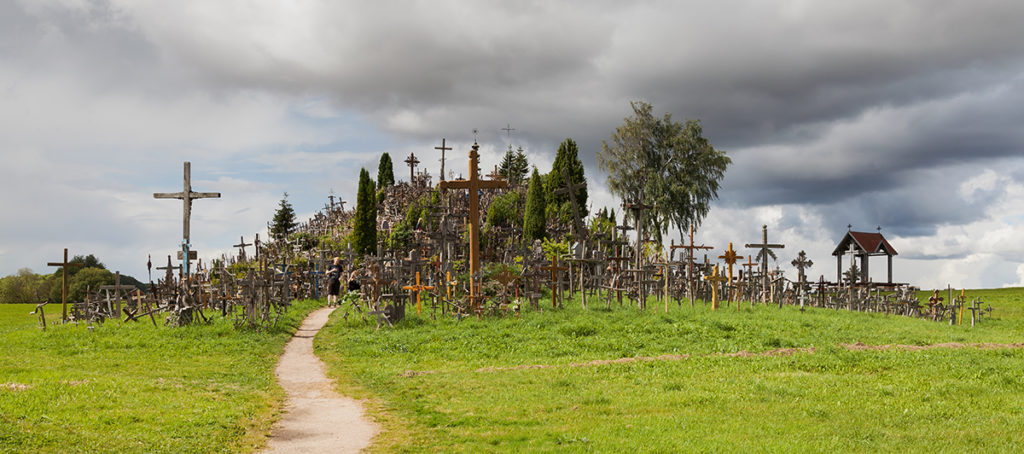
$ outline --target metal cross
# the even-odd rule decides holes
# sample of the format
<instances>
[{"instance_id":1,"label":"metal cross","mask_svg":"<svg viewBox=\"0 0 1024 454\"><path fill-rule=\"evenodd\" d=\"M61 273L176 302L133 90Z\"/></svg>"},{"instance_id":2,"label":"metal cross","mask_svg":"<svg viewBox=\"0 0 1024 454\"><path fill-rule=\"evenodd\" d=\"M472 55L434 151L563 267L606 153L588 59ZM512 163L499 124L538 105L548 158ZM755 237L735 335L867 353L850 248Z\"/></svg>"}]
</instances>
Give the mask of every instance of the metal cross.
<instances>
[{"instance_id":1,"label":"metal cross","mask_svg":"<svg viewBox=\"0 0 1024 454\"><path fill-rule=\"evenodd\" d=\"M404 162L410 167L410 184L413 184L414 180L415 172L415 168L420 162L412 152L409 156Z\"/></svg>"}]
</instances>

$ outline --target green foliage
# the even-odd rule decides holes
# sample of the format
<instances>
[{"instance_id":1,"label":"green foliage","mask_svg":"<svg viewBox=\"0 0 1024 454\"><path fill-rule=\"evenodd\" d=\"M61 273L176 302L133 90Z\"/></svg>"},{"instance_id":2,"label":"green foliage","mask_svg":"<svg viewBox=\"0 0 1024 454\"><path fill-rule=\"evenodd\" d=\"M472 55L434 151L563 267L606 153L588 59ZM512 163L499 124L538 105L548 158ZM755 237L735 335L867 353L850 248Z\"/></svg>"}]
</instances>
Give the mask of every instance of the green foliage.
<instances>
[{"instance_id":1,"label":"green foliage","mask_svg":"<svg viewBox=\"0 0 1024 454\"><path fill-rule=\"evenodd\" d=\"M699 121L689 120L684 124L673 121L670 113L659 119L654 117L651 105L643 102L630 102L634 115L625 119L608 141L603 142L598 158L601 169L608 172L609 190L628 202L639 202L655 208L647 212L643 221L645 229L659 238L673 223L683 234L692 225L697 226L710 209L710 203L716 199L720 181L731 161L724 151L716 150L703 135Z\"/></svg>"},{"instance_id":2,"label":"green foliage","mask_svg":"<svg viewBox=\"0 0 1024 454\"><path fill-rule=\"evenodd\" d=\"M560 241L543 238L542 249L545 253L545 257L549 260L556 257L562 258L569 253L570 246L568 240L562 240Z\"/></svg>"},{"instance_id":3,"label":"green foliage","mask_svg":"<svg viewBox=\"0 0 1024 454\"><path fill-rule=\"evenodd\" d=\"M387 152L384 152L381 157L379 162L377 179L376 182L376 187L382 189L394 185L395 181L394 175L393 164L391 157Z\"/></svg>"},{"instance_id":4,"label":"green foliage","mask_svg":"<svg viewBox=\"0 0 1024 454\"><path fill-rule=\"evenodd\" d=\"M374 183L370 178L368 173L364 167L360 172L358 188L356 212L353 218L353 229L352 238L354 250L359 254L368 254L376 251L377 235L376 224L377 208Z\"/></svg>"},{"instance_id":5,"label":"green foliage","mask_svg":"<svg viewBox=\"0 0 1024 454\"><path fill-rule=\"evenodd\" d=\"M272 220L270 232L271 237L278 240L284 239L293 232L297 224L295 211L287 199L289 193L285 192L283 197L280 202L279 206Z\"/></svg>"},{"instance_id":6,"label":"green foliage","mask_svg":"<svg viewBox=\"0 0 1024 454\"><path fill-rule=\"evenodd\" d=\"M546 204L543 179L539 174L535 166L528 187L525 209L524 224L524 241L531 242L537 239L545 238L546 233L546 219L545 214Z\"/></svg>"},{"instance_id":7,"label":"green foliage","mask_svg":"<svg viewBox=\"0 0 1024 454\"><path fill-rule=\"evenodd\" d=\"M514 152L510 144L499 165L498 172L512 187L521 186L529 172L529 163L521 146Z\"/></svg>"},{"instance_id":8,"label":"green foliage","mask_svg":"<svg viewBox=\"0 0 1024 454\"><path fill-rule=\"evenodd\" d=\"M516 191L510 191L494 198L487 212L486 223L484 228L485 232L494 226L512 227L510 226L522 227L523 214L522 207L520 200L521 194Z\"/></svg>"},{"instance_id":9,"label":"green foliage","mask_svg":"<svg viewBox=\"0 0 1024 454\"><path fill-rule=\"evenodd\" d=\"M22 268L14 275L0 278L0 303L38 303L47 298L54 283L58 286L60 285L59 279L51 275L41 275L35 274L30 268Z\"/></svg>"},{"instance_id":10,"label":"green foliage","mask_svg":"<svg viewBox=\"0 0 1024 454\"><path fill-rule=\"evenodd\" d=\"M568 225L572 223L572 212L567 193L557 194L555 192L568 186L564 176L567 170L573 184L583 184L584 186L576 190L575 195L581 219L587 216L586 210L588 197L584 172L584 167L578 156L578 147L573 139L567 138L559 145L551 172L546 176L545 193L547 199L546 214L548 218L557 218L561 222Z\"/></svg>"},{"instance_id":11,"label":"green foliage","mask_svg":"<svg viewBox=\"0 0 1024 454\"><path fill-rule=\"evenodd\" d=\"M99 268L84 268L69 279L69 301L84 301L86 291L90 289L94 292L98 291L99 287L105 285L113 285L115 280L114 274L105 269ZM58 290L58 296L57 300L59 301L59 287Z\"/></svg>"},{"instance_id":12,"label":"green foliage","mask_svg":"<svg viewBox=\"0 0 1024 454\"><path fill-rule=\"evenodd\" d=\"M393 226L389 235L387 246L390 248L401 251L407 250L413 237L413 230L406 221L402 221Z\"/></svg>"}]
</instances>

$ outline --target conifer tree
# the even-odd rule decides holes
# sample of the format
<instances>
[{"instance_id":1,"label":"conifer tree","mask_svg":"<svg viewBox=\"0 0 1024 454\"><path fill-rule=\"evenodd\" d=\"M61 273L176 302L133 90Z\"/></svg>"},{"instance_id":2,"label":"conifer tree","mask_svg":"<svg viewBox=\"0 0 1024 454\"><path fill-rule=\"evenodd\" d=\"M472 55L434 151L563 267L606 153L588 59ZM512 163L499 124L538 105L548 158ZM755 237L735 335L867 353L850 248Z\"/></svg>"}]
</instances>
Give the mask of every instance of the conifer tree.
<instances>
[{"instance_id":1,"label":"conifer tree","mask_svg":"<svg viewBox=\"0 0 1024 454\"><path fill-rule=\"evenodd\" d=\"M360 254L367 254L376 252L376 217L377 213L375 185L365 168L361 169L358 187L356 211L353 220L353 249Z\"/></svg>"},{"instance_id":2,"label":"conifer tree","mask_svg":"<svg viewBox=\"0 0 1024 454\"><path fill-rule=\"evenodd\" d=\"M555 194L556 190L567 187L562 168L567 168L573 184L586 184L583 165L578 156L578 147L573 139L567 138L560 145L557 151L552 170L547 176L546 181L547 187L545 191L548 201L547 210L548 216L560 215L562 222L569 223L573 221L567 217L571 216L572 211L569 205L568 194ZM587 204L587 189L585 186L577 190L575 197L577 203L581 210L580 215L584 218L588 215L584 211Z\"/></svg>"},{"instance_id":3,"label":"conifer tree","mask_svg":"<svg viewBox=\"0 0 1024 454\"><path fill-rule=\"evenodd\" d=\"M538 239L542 239L545 235L545 223L546 225L545 210L546 204L544 190L544 185L541 177L536 167L534 167L529 183L526 202L524 220L524 237L526 241L531 242Z\"/></svg>"},{"instance_id":4,"label":"conifer tree","mask_svg":"<svg viewBox=\"0 0 1024 454\"><path fill-rule=\"evenodd\" d=\"M288 194L286 191L280 202L279 207L273 218L271 228L271 237L280 240L286 238L289 234L293 232L296 226L295 214L294 210L288 200Z\"/></svg>"},{"instance_id":5,"label":"conifer tree","mask_svg":"<svg viewBox=\"0 0 1024 454\"><path fill-rule=\"evenodd\" d=\"M376 188L382 188L394 185L395 180L392 160L387 152L383 152L379 162Z\"/></svg>"}]
</instances>

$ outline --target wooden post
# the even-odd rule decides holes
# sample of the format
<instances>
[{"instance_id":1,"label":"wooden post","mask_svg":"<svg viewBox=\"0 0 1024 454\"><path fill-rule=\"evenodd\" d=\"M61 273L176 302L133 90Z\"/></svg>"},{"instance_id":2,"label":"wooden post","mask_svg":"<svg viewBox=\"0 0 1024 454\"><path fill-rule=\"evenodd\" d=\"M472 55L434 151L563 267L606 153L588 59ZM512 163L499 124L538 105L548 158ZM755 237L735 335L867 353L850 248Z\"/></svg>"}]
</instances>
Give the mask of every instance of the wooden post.
<instances>
[{"instance_id":1,"label":"wooden post","mask_svg":"<svg viewBox=\"0 0 1024 454\"><path fill-rule=\"evenodd\" d=\"M694 228L691 223L689 230L689 245L674 245L674 239L671 245L671 250L673 251L678 248L687 250L687 289L688 297L690 301L691 307L694 305L693 284L693 276L692 269L694 261L693 253L695 249L703 249L708 250L713 249L713 246L699 245L700 246L694 245L693 234L694 236Z\"/></svg>"},{"instance_id":2,"label":"wooden post","mask_svg":"<svg viewBox=\"0 0 1024 454\"><path fill-rule=\"evenodd\" d=\"M67 296L68 292L67 273L67 269L69 266L78 267L83 266L83 264L73 263L68 263L68 249L64 247L63 254L63 262L49 262L47 266L58 266L62 267L62 290L61 294L62 302L62 323L67 323Z\"/></svg>"},{"instance_id":3,"label":"wooden post","mask_svg":"<svg viewBox=\"0 0 1024 454\"><path fill-rule=\"evenodd\" d=\"M557 301L557 288L558 284L557 275L558 271L563 271L569 269L566 267L559 267L557 263L557 255L553 255L551 265L540 268L545 271L550 271L551 275L552 304L554 309L558 306Z\"/></svg>"},{"instance_id":4,"label":"wooden post","mask_svg":"<svg viewBox=\"0 0 1024 454\"><path fill-rule=\"evenodd\" d=\"M446 144L446 139L442 137L442 145L439 147L434 147L434 149L441 151L442 156L440 160L441 164L441 173L439 181L445 181L445 167L444 169L445 161L445 151L453 149L450 147L446 147L445 142Z\"/></svg>"}]
</instances>

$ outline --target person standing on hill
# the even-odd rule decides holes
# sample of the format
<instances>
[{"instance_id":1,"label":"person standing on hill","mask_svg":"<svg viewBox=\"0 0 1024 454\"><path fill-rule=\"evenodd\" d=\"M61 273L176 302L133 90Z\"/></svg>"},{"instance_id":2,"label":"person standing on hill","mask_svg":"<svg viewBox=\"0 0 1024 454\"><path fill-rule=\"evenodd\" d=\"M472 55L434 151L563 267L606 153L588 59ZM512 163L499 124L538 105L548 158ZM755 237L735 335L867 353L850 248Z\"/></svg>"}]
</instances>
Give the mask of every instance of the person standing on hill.
<instances>
[{"instance_id":1,"label":"person standing on hill","mask_svg":"<svg viewBox=\"0 0 1024 454\"><path fill-rule=\"evenodd\" d=\"M342 271L339 258L335 257L332 264L327 268L328 280L328 307L338 305L338 298L340 291L340 278Z\"/></svg>"}]
</instances>

